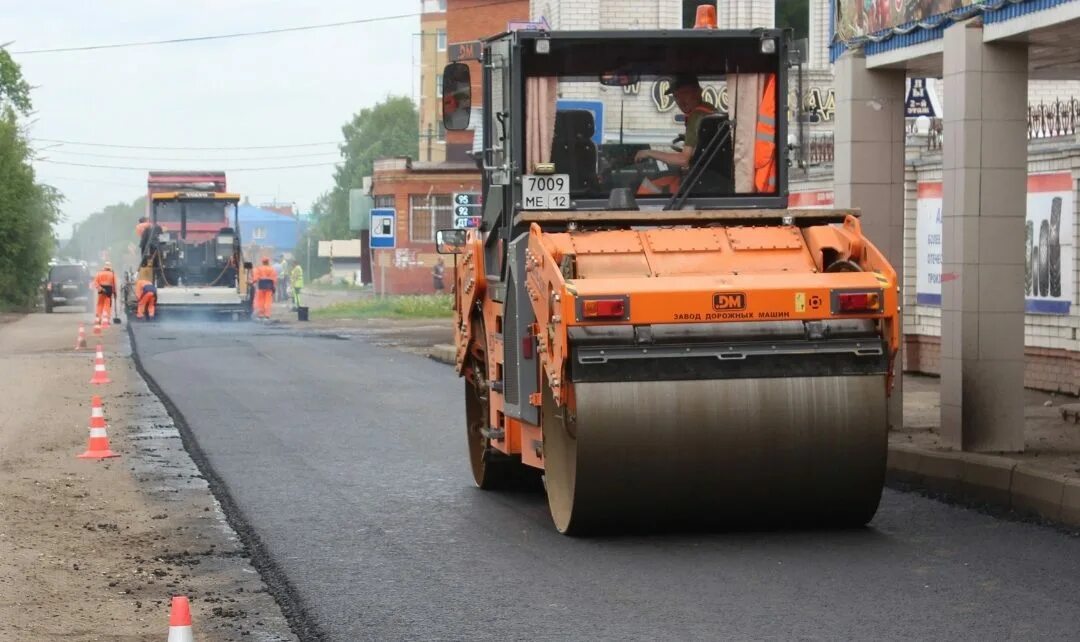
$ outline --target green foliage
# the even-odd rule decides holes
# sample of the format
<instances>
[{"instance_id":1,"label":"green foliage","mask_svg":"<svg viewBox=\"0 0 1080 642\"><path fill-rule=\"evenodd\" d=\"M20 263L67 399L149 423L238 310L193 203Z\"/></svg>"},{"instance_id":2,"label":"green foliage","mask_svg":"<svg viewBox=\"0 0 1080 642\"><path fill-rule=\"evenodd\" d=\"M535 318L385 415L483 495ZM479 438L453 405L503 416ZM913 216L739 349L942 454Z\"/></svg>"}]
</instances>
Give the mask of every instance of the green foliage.
<instances>
[{"instance_id":1,"label":"green foliage","mask_svg":"<svg viewBox=\"0 0 1080 642\"><path fill-rule=\"evenodd\" d=\"M342 128L345 142L340 148L344 163L335 170L334 186L312 204L312 222L307 233L311 238L312 255L317 254L317 240L352 239L354 235L349 229L349 190L362 186L363 177L372 175L375 159L402 156L416 157L418 152L419 128L419 116L416 106L410 98L392 96L372 107L363 109L352 117ZM329 271L328 261L313 256L311 260L311 278L315 278ZM302 265L306 266L307 238L301 238L296 254Z\"/></svg>"},{"instance_id":2,"label":"green foliage","mask_svg":"<svg viewBox=\"0 0 1080 642\"><path fill-rule=\"evenodd\" d=\"M23 77L19 66L5 49L0 48L0 107L5 111L10 110L25 116L32 110L32 102L30 96L31 89L29 84Z\"/></svg>"},{"instance_id":3,"label":"green foliage","mask_svg":"<svg viewBox=\"0 0 1080 642\"><path fill-rule=\"evenodd\" d=\"M89 261L100 261L102 251L106 251L119 272L126 265L133 265L137 263L137 254L138 240L135 236L134 229L139 217L146 215L146 196L140 196L131 203L119 203L105 207L101 211L93 213L76 227L71 239L62 251L63 256Z\"/></svg>"},{"instance_id":4,"label":"green foliage","mask_svg":"<svg viewBox=\"0 0 1080 642\"><path fill-rule=\"evenodd\" d=\"M448 318L453 316L451 295L409 295L403 296L371 297L362 300L337 304L311 311L313 318L336 319L366 319L371 318L410 319Z\"/></svg>"},{"instance_id":5,"label":"green foliage","mask_svg":"<svg viewBox=\"0 0 1080 642\"><path fill-rule=\"evenodd\" d=\"M52 187L37 183L31 163L31 152L19 128L18 115L28 115L32 108L29 85L23 77L19 66L4 49L0 48L0 307L8 308L29 306L36 299L41 278L46 274L48 261L56 245L51 228L60 218L59 206L62 196Z\"/></svg>"},{"instance_id":6,"label":"green foliage","mask_svg":"<svg viewBox=\"0 0 1080 642\"><path fill-rule=\"evenodd\" d=\"M52 227L60 218L59 205L63 198L53 187L37 184L30 160L30 151L19 129L15 114L16 105L5 104L0 119L0 306L30 306L37 296L40 281L47 272L47 265L55 246ZM5 72L0 81L0 95L7 97L16 96L4 83L10 76ZM4 98L10 102L15 102L13 98Z\"/></svg>"}]
</instances>

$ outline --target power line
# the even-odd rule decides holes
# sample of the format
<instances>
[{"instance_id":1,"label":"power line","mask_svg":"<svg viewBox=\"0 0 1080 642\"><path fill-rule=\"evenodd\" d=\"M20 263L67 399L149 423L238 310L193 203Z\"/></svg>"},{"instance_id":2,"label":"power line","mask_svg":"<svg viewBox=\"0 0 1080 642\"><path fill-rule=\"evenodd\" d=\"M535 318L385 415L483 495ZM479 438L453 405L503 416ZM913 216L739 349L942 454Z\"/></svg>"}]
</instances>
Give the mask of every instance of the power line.
<instances>
[{"instance_id":1,"label":"power line","mask_svg":"<svg viewBox=\"0 0 1080 642\"><path fill-rule=\"evenodd\" d=\"M319 152L300 154L263 156L220 157L216 158L192 158L141 156L133 156L71 151L60 149L48 149L49 154L63 154L72 156L135 161L169 161L192 162L211 164L223 161L251 161L288 160L305 158L340 157L340 152Z\"/></svg>"},{"instance_id":2,"label":"power line","mask_svg":"<svg viewBox=\"0 0 1080 642\"><path fill-rule=\"evenodd\" d=\"M145 167L120 166L70 162L47 159L36 159L35 162L47 163L51 164L78 167L118 170L128 170L144 172L149 170ZM334 166L339 164L339 162L325 162L319 163L277 166L226 168L220 171L234 172L253 171L276 170Z\"/></svg>"},{"instance_id":3,"label":"power line","mask_svg":"<svg viewBox=\"0 0 1080 642\"><path fill-rule=\"evenodd\" d=\"M125 48L169 44L176 44L260 36L322 29L389 21L420 16L419 12L328 23L223 34L186 37L159 40L79 46L13 51L17 55L26 55L83 51Z\"/></svg>"},{"instance_id":4,"label":"power line","mask_svg":"<svg viewBox=\"0 0 1080 642\"><path fill-rule=\"evenodd\" d=\"M67 145L93 147L101 147L121 149L133 149L167 151L231 151L273 149L288 149L334 145L340 145L343 141L331 141L277 145L249 146L194 147L147 146L89 142L44 138L32 138L36 142L59 143Z\"/></svg>"}]
</instances>

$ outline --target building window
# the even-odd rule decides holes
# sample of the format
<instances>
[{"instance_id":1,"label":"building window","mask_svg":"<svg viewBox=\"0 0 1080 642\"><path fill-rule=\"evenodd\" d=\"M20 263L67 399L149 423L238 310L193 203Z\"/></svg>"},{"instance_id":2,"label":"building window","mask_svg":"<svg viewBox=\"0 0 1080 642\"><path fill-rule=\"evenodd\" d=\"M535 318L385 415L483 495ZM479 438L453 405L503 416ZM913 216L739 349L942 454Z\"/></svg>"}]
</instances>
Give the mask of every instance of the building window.
<instances>
[{"instance_id":1,"label":"building window","mask_svg":"<svg viewBox=\"0 0 1080 642\"><path fill-rule=\"evenodd\" d=\"M447 194L435 195L428 196L424 195L410 195L410 240L414 242L434 242L436 230L452 228L453 214L452 196Z\"/></svg>"},{"instance_id":2,"label":"building window","mask_svg":"<svg viewBox=\"0 0 1080 642\"><path fill-rule=\"evenodd\" d=\"M683 0L682 25L683 29L691 29L695 26L697 9L700 5L716 5L715 0Z\"/></svg>"},{"instance_id":3,"label":"building window","mask_svg":"<svg viewBox=\"0 0 1080 642\"><path fill-rule=\"evenodd\" d=\"M436 33L436 42L437 50L441 52L447 50L447 34L445 29L438 29Z\"/></svg>"},{"instance_id":4,"label":"building window","mask_svg":"<svg viewBox=\"0 0 1080 642\"><path fill-rule=\"evenodd\" d=\"M446 137L446 130L441 120L436 123L437 128L436 131L436 140L441 141L445 141Z\"/></svg>"},{"instance_id":5,"label":"building window","mask_svg":"<svg viewBox=\"0 0 1080 642\"><path fill-rule=\"evenodd\" d=\"M438 5L439 11L444 12L447 10L447 0L438 0Z\"/></svg>"},{"instance_id":6,"label":"building window","mask_svg":"<svg viewBox=\"0 0 1080 642\"><path fill-rule=\"evenodd\" d=\"M442 95L443 75L438 73L435 78L435 96L441 99Z\"/></svg>"},{"instance_id":7,"label":"building window","mask_svg":"<svg viewBox=\"0 0 1080 642\"><path fill-rule=\"evenodd\" d=\"M392 195L375 195L373 204L375 208L389 208L393 209L395 206L395 197Z\"/></svg>"},{"instance_id":8,"label":"building window","mask_svg":"<svg viewBox=\"0 0 1080 642\"><path fill-rule=\"evenodd\" d=\"M255 227L252 232L252 236L254 240L265 240L266 236L266 227Z\"/></svg>"}]
</instances>

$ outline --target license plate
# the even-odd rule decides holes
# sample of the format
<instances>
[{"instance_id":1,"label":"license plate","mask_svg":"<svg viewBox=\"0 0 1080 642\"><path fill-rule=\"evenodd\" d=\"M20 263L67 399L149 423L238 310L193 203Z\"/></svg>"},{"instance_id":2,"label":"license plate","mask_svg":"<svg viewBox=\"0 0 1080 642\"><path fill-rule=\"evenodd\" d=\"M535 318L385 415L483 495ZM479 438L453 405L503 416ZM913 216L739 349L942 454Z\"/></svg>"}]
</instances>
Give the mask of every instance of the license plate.
<instances>
[{"instance_id":1,"label":"license plate","mask_svg":"<svg viewBox=\"0 0 1080 642\"><path fill-rule=\"evenodd\" d=\"M78 286L74 284L64 284L62 287L63 290L77 290Z\"/></svg>"},{"instance_id":2,"label":"license plate","mask_svg":"<svg viewBox=\"0 0 1080 642\"><path fill-rule=\"evenodd\" d=\"M523 209L528 210L570 209L569 186L569 176L565 174L555 174L553 175L526 175L522 177L522 187Z\"/></svg>"}]
</instances>

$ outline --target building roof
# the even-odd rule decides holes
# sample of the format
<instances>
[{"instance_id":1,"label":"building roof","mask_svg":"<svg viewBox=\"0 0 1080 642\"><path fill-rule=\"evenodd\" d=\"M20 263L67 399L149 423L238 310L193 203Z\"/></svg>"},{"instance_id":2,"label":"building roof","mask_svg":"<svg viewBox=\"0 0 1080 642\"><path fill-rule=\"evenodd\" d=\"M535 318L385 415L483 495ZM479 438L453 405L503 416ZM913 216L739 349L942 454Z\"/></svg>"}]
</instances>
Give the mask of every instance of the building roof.
<instances>
[{"instance_id":1,"label":"building roof","mask_svg":"<svg viewBox=\"0 0 1080 642\"><path fill-rule=\"evenodd\" d=\"M296 222L296 218L291 216L270 210L264 209L253 205L241 204L238 210L239 219L243 222Z\"/></svg>"}]
</instances>

